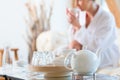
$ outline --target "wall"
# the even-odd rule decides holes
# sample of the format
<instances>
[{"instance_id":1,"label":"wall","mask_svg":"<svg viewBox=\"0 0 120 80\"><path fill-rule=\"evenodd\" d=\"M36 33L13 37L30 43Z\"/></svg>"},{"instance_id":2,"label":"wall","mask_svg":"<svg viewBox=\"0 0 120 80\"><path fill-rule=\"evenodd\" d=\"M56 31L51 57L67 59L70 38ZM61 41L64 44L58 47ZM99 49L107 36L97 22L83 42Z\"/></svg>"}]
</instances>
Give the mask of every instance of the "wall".
<instances>
[{"instance_id":1,"label":"wall","mask_svg":"<svg viewBox=\"0 0 120 80\"><path fill-rule=\"evenodd\" d=\"M63 32L67 31L66 30L69 26L66 16L66 8L68 7L70 0L54 0L54 2L53 15L51 21L51 30L56 31Z\"/></svg>"},{"instance_id":2,"label":"wall","mask_svg":"<svg viewBox=\"0 0 120 80\"><path fill-rule=\"evenodd\" d=\"M20 59L22 59L26 61L27 61L28 52L27 51L27 47L24 40L23 36L25 32L25 25L24 20L26 11L25 8L24 4L26 0L1 0L0 3L0 48L7 47L5 46L15 47L19 48L19 53Z\"/></svg>"}]
</instances>

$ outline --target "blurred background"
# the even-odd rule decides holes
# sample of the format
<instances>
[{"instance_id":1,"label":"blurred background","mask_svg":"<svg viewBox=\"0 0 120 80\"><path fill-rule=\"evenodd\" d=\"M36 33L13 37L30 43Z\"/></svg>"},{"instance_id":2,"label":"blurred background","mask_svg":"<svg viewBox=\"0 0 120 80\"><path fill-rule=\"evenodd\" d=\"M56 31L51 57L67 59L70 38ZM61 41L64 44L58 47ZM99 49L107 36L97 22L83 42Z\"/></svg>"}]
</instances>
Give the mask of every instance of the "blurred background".
<instances>
[{"instance_id":1,"label":"blurred background","mask_svg":"<svg viewBox=\"0 0 120 80\"><path fill-rule=\"evenodd\" d=\"M66 8L70 7L72 6L72 2L69 0L1 0L0 3L0 48L6 48L4 47L14 48L18 48L19 50L18 52L19 58L27 62L31 59L33 51L40 50L52 50L57 47L58 47L58 44L67 44L68 41L64 38L67 36L67 30L69 26L69 25L66 19L66 11L65 13ZM119 36L120 32L119 28L120 26L120 18L118 18L120 14L119 15L120 6L114 6L118 4L116 3L120 3L119 0L97 0L96 2L102 6L106 11L111 11L114 15L116 19L118 34ZM117 44L120 46L119 40L118 39ZM112 8L109 6L113 5ZM115 2L115 4L114 3L112 2ZM59 42L58 40L59 38Z\"/></svg>"}]
</instances>

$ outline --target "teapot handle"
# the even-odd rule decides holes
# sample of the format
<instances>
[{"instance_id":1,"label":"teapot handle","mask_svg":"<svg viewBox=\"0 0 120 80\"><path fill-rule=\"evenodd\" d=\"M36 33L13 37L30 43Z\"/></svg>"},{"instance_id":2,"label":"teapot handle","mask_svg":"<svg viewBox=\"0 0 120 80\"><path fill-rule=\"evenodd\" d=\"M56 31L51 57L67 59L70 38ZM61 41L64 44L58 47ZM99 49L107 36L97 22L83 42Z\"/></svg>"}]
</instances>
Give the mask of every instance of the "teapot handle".
<instances>
[{"instance_id":1,"label":"teapot handle","mask_svg":"<svg viewBox=\"0 0 120 80\"><path fill-rule=\"evenodd\" d=\"M71 65L71 59L74 54L73 52L70 52L66 57L64 61L64 65L65 67L66 68L70 70L72 70Z\"/></svg>"}]
</instances>

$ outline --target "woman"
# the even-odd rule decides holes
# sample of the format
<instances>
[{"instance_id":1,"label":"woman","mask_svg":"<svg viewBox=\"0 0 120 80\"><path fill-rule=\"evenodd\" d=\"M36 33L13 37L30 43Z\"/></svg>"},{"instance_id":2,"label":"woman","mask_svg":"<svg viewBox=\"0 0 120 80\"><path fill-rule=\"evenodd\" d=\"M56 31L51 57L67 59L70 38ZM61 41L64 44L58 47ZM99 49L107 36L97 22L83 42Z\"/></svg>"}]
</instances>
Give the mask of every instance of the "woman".
<instances>
[{"instance_id":1,"label":"woman","mask_svg":"<svg viewBox=\"0 0 120 80\"><path fill-rule=\"evenodd\" d=\"M111 66L109 67L117 67L118 65L119 56L119 52L118 48L115 44L116 34L116 26L114 18L112 14L105 11L97 4L96 5L95 0L77 0L77 7L82 11L86 11L86 24L84 26L79 22L77 18L74 14L73 12L68 9L66 10L69 23L73 26L70 29L71 32L73 37L73 41L71 43L74 41L78 42L79 44L80 49L82 49L83 46L87 46L87 49L92 51L95 52L96 52L96 50L100 48L103 51L100 54L101 59L101 63L100 68ZM70 43L70 48L74 48L75 45L71 45Z\"/></svg>"}]
</instances>

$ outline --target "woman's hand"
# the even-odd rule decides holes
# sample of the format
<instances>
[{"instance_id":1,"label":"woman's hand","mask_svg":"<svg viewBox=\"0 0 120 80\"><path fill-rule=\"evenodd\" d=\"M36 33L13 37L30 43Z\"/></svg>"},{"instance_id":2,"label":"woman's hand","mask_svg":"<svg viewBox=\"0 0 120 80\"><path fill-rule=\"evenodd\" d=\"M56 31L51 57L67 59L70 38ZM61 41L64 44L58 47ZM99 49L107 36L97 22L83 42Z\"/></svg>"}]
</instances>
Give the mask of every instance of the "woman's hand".
<instances>
[{"instance_id":1,"label":"woman's hand","mask_svg":"<svg viewBox=\"0 0 120 80\"><path fill-rule=\"evenodd\" d=\"M68 9L66 9L66 12L69 23L72 25L75 30L75 31L79 30L81 26L80 25L79 21L78 20L79 14L77 17L75 14L72 10Z\"/></svg>"},{"instance_id":2,"label":"woman's hand","mask_svg":"<svg viewBox=\"0 0 120 80\"><path fill-rule=\"evenodd\" d=\"M82 46L78 41L74 40L69 44L68 48L71 49L76 49L77 51L82 49Z\"/></svg>"}]
</instances>

